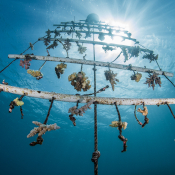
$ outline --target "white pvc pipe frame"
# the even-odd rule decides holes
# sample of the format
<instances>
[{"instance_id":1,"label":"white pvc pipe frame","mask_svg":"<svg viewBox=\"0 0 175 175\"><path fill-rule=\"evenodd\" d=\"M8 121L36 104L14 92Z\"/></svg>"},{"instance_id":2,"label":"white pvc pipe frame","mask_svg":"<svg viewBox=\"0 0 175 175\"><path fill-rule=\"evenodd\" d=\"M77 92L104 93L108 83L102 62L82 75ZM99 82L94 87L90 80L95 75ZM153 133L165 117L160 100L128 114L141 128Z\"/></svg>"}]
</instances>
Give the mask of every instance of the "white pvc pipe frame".
<instances>
[{"instance_id":1,"label":"white pvc pipe frame","mask_svg":"<svg viewBox=\"0 0 175 175\"><path fill-rule=\"evenodd\" d=\"M21 88L7 85L0 84L0 90L2 90L5 92L21 95L25 95L31 97L46 99L51 100L53 96L54 97L56 101L73 102L77 102L79 99L81 103L86 103L92 100L98 104L111 105L112 105L115 103L118 105L143 105L144 102L144 105L160 105L171 104L175 104L175 98L154 99L143 99L125 98L120 98L102 97L98 97L84 96L76 95L62 94L58 93L41 91L33 90L25 88Z\"/></svg>"},{"instance_id":2,"label":"white pvc pipe frame","mask_svg":"<svg viewBox=\"0 0 175 175\"><path fill-rule=\"evenodd\" d=\"M82 64L89 65L93 65L95 64L96 66L107 67L121 69L125 70L129 70L141 72L147 72L152 73L154 72L158 74L159 75L163 75L163 71L156 70L147 68L143 68L134 66L130 66L126 65L112 63L106 62L94 61L90 60L86 60L70 58L64 58L58 57L44 56L28 55L31 59L38 60L49 61L64 62L71 63ZM8 58L15 58L24 59L27 57L24 55L20 55L10 54L9 53ZM165 75L168 76L173 77L173 73L168 72L164 72Z\"/></svg>"}]
</instances>

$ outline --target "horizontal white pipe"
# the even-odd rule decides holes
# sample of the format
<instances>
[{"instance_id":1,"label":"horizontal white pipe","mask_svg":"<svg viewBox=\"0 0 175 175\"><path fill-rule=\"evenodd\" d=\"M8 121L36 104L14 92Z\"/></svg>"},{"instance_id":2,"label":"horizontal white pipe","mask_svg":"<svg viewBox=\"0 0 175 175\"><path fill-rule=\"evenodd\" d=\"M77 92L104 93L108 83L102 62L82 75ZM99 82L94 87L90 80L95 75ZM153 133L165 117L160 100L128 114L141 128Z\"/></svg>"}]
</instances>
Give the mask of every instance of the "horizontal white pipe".
<instances>
[{"instance_id":1,"label":"horizontal white pipe","mask_svg":"<svg viewBox=\"0 0 175 175\"><path fill-rule=\"evenodd\" d=\"M163 72L163 71L156 70L147 68L144 68L132 66L131 67L127 65L118 64L105 62L95 61L90 60L86 60L70 58L53 57L49 56L42 56L30 55L31 59L41 60L48 61L53 61L62 62L71 63L82 64L89 65L93 65L95 64L96 66L107 67L121 69L125 70L129 70L141 72L154 72L158 74L159 75L163 75ZM8 58L14 58L25 59L25 55L20 55L10 54L9 53ZM167 76L173 77L173 73L165 72L164 73Z\"/></svg>"},{"instance_id":2,"label":"horizontal white pipe","mask_svg":"<svg viewBox=\"0 0 175 175\"><path fill-rule=\"evenodd\" d=\"M98 104L112 105L116 102L117 105L142 105L143 103L146 105L162 105L167 103L170 104L175 104L175 98L157 99L142 99L124 98L119 98L103 97L99 97L83 96L83 100L82 101L82 96L78 95L73 95L63 94L51 92L40 91L23 88L16 87L7 85L0 84L0 90L2 90L5 92L7 92L20 95L26 94L26 96L45 99L51 100L53 96L54 97L56 101L75 102L77 102L79 99L81 103L86 103L92 100L93 100ZM81 101L80 99L81 97Z\"/></svg>"}]
</instances>

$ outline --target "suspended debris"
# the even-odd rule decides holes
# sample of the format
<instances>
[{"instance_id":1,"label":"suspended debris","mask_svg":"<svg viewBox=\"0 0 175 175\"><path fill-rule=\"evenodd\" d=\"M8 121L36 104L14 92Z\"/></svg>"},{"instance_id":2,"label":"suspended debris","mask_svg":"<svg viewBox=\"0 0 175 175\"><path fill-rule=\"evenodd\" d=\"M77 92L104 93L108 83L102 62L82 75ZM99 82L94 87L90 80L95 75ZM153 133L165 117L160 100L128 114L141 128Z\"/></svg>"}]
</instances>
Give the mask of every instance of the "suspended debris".
<instances>
[{"instance_id":1,"label":"suspended debris","mask_svg":"<svg viewBox=\"0 0 175 175\"><path fill-rule=\"evenodd\" d=\"M22 66L23 69L24 67L25 64L25 69L29 69L29 68L31 64L29 62L33 60L31 59L27 59L27 58L23 60L20 60L20 64L18 65Z\"/></svg>"},{"instance_id":2,"label":"suspended debris","mask_svg":"<svg viewBox=\"0 0 175 175\"><path fill-rule=\"evenodd\" d=\"M86 52L87 48L88 47L84 47L77 42L79 41L76 41L76 45L77 43L79 53L82 54L85 52Z\"/></svg>"},{"instance_id":3,"label":"suspended debris","mask_svg":"<svg viewBox=\"0 0 175 175\"><path fill-rule=\"evenodd\" d=\"M119 82L119 80L115 78L117 76L117 72L115 75L113 72L114 71L108 70L110 71L106 70L104 74L105 74L106 80L109 80L113 90L114 92L114 84L116 84L116 81Z\"/></svg>"},{"instance_id":4,"label":"suspended debris","mask_svg":"<svg viewBox=\"0 0 175 175\"><path fill-rule=\"evenodd\" d=\"M56 38L56 37L61 35L59 31L55 29L54 32L55 33L54 38Z\"/></svg>"},{"instance_id":5,"label":"suspended debris","mask_svg":"<svg viewBox=\"0 0 175 175\"><path fill-rule=\"evenodd\" d=\"M53 44L52 44L45 49L51 49L52 48L53 49L57 47L58 45L56 41L53 41Z\"/></svg>"},{"instance_id":6,"label":"suspended debris","mask_svg":"<svg viewBox=\"0 0 175 175\"><path fill-rule=\"evenodd\" d=\"M128 122L127 124L127 122L116 121L112 121L112 124L108 125L112 127L117 127L118 129L119 126L123 128L124 129L128 128L127 127Z\"/></svg>"},{"instance_id":7,"label":"suspended debris","mask_svg":"<svg viewBox=\"0 0 175 175\"><path fill-rule=\"evenodd\" d=\"M143 110L140 108L139 107L137 111L141 113L142 113L143 116L147 116L148 114L148 110L146 106L145 105Z\"/></svg>"},{"instance_id":8,"label":"suspended debris","mask_svg":"<svg viewBox=\"0 0 175 175\"><path fill-rule=\"evenodd\" d=\"M59 80L60 77L60 74L63 74L66 68L67 68L67 64L61 63L62 64L58 64L55 68L55 72Z\"/></svg>"},{"instance_id":9,"label":"suspended debris","mask_svg":"<svg viewBox=\"0 0 175 175\"><path fill-rule=\"evenodd\" d=\"M32 70L28 69L27 72L29 74L33 76L34 77L38 77L42 76L43 78L43 74L38 70L34 71L36 70Z\"/></svg>"},{"instance_id":10,"label":"suspended debris","mask_svg":"<svg viewBox=\"0 0 175 175\"><path fill-rule=\"evenodd\" d=\"M125 58L124 62L126 62L128 59L128 54L126 48L122 47L124 48L121 48L124 56Z\"/></svg>"},{"instance_id":11,"label":"suspended debris","mask_svg":"<svg viewBox=\"0 0 175 175\"><path fill-rule=\"evenodd\" d=\"M134 46L136 47L128 48L128 53L130 54L130 58L133 57L138 57L139 56L139 52L140 50L139 46Z\"/></svg>"},{"instance_id":12,"label":"suspended debris","mask_svg":"<svg viewBox=\"0 0 175 175\"><path fill-rule=\"evenodd\" d=\"M31 50L34 50L34 47L32 43L29 43L30 45Z\"/></svg>"},{"instance_id":13,"label":"suspended debris","mask_svg":"<svg viewBox=\"0 0 175 175\"><path fill-rule=\"evenodd\" d=\"M68 81L71 81L71 85L75 87L73 88L77 90L77 91L81 91L82 88L84 92L85 91L86 91L91 88L90 81L86 79L88 79L88 77L85 77L85 73L82 71L80 72L71 74L70 76L69 74Z\"/></svg>"},{"instance_id":14,"label":"suspended debris","mask_svg":"<svg viewBox=\"0 0 175 175\"><path fill-rule=\"evenodd\" d=\"M76 31L76 37L78 37L79 39L83 36L82 35L80 32Z\"/></svg>"},{"instance_id":15,"label":"suspended debris","mask_svg":"<svg viewBox=\"0 0 175 175\"><path fill-rule=\"evenodd\" d=\"M83 116L83 112L84 114L87 109L91 109L90 105L93 104L94 100L92 100L90 101L85 105L78 109L77 110L77 106L72 106L74 107L69 108L68 113L72 113L70 114L75 115L78 116L76 115Z\"/></svg>"},{"instance_id":16,"label":"suspended debris","mask_svg":"<svg viewBox=\"0 0 175 175\"><path fill-rule=\"evenodd\" d=\"M139 82L142 76L142 74L137 72L138 73L133 72L135 73L131 76L131 80L136 80L134 81Z\"/></svg>"},{"instance_id":17,"label":"suspended debris","mask_svg":"<svg viewBox=\"0 0 175 175\"><path fill-rule=\"evenodd\" d=\"M104 33L100 33L98 37L99 40L103 41L105 38L105 34Z\"/></svg>"},{"instance_id":18,"label":"suspended debris","mask_svg":"<svg viewBox=\"0 0 175 175\"><path fill-rule=\"evenodd\" d=\"M106 51L110 50L111 51L115 50L115 48L110 46L105 46L107 47L102 47L102 48L105 52L106 54Z\"/></svg>"},{"instance_id":19,"label":"suspended debris","mask_svg":"<svg viewBox=\"0 0 175 175\"><path fill-rule=\"evenodd\" d=\"M38 133L38 136L42 136L44 134L48 131L59 129L60 129L59 125L58 127L56 123L55 124L47 125L41 123L37 121L33 121L32 123L40 127L34 127L34 129L30 131L30 132L27 136L27 138L32 137Z\"/></svg>"},{"instance_id":20,"label":"suspended debris","mask_svg":"<svg viewBox=\"0 0 175 175\"><path fill-rule=\"evenodd\" d=\"M151 86L153 89L154 91L155 84L159 84L160 88L161 86L161 78L157 76L159 74L153 73L153 75L149 74L149 78L145 78L147 79L145 83L143 84L148 84L148 88L149 87Z\"/></svg>"},{"instance_id":21,"label":"suspended debris","mask_svg":"<svg viewBox=\"0 0 175 175\"><path fill-rule=\"evenodd\" d=\"M152 52L148 54L145 54L145 56L144 54L143 59L145 58L150 60L150 64L153 60L154 61L158 60L158 53L157 55L153 54L153 52Z\"/></svg>"}]
</instances>

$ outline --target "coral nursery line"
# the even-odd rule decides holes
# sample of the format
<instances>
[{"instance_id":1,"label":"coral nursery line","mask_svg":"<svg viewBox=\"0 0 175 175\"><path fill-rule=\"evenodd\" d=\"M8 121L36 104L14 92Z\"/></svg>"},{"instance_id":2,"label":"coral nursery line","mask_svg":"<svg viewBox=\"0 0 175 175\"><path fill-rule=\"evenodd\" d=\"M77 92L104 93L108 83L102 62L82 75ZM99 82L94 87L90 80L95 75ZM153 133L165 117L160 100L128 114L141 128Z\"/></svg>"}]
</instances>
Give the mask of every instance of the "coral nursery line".
<instances>
[{"instance_id":1,"label":"coral nursery line","mask_svg":"<svg viewBox=\"0 0 175 175\"><path fill-rule=\"evenodd\" d=\"M97 104L114 105L115 102L118 105L158 105L175 104L175 98L164 98L158 99L160 98L154 99L145 99L127 98L120 98L102 97L93 97L89 96L73 95L57 93L52 92L40 91L25 88L21 88L7 85L0 84L0 91L2 91L20 95L23 95L31 97L46 99L47 99L51 100L53 96L54 97L56 101L74 102L76 103L79 99L80 103L87 103L92 100Z\"/></svg>"},{"instance_id":2,"label":"coral nursery line","mask_svg":"<svg viewBox=\"0 0 175 175\"><path fill-rule=\"evenodd\" d=\"M121 69L125 70L129 70L143 72L150 72L148 73L154 72L158 74L159 75L164 75L168 76L173 77L173 73L161 71L147 68L138 67L129 65L125 65L113 63L103 62L98 61L86 60L70 58L63 58L59 57L45 56L27 55L30 59L46 61L51 61L62 62L71 63L82 64L89 65L93 65L95 64L96 66L107 67ZM25 55L21 55L9 54L8 57L9 58L25 59L26 57Z\"/></svg>"}]
</instances>

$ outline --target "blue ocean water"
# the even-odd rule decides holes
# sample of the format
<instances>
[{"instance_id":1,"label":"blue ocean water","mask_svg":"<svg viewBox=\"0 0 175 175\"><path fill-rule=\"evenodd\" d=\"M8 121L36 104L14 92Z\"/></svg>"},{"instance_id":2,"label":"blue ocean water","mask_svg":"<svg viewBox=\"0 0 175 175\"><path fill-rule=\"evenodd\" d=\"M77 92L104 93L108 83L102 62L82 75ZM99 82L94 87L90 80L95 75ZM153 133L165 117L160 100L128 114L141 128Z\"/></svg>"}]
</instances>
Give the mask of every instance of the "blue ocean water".
<instances>
[{"instance_id":1,"label":"blue ocean water","mask_svg":"<svg viewBox=\"0 0 175 175\"><path fill-rule=\"evenodd\" d=\"M161 68L165 71L175 73L174 49L175 29L175 2L172 0L163 1L163 0L148 1L136 0L125 0L121 1L113 0L90 0L40 1L7 0L0 3L0 36L1 40L0 47L0 71L13 60L8 58L8 54L20 54L29 47L29 42L34 43L38 38L46 35L45 31L49 29L54 30L53 24L57 24L68 21L76 21L84 19L91 13L96 13L99 17L101 21L105 21L114 25L120 24L126 26L128 30L132 33L132 37L137 39L142 45L160 55L158 61ZM16 174L20 175L39 174L48 175L53 174L66 175L70 174L75 175L90 175L94 173L94 166L91 160L94 149L94 120L93 105L91 110L87 110L83 117L80 116L76 117L76 126L74 127L68 116L68 109L76 104L54 101L52 109L49 117L48 124L56 123L61 129L46 133L43 137L44 141L42 145L38 145L34 147L29 146L29 143L36 140L36 137L27 138L27 136L34 127L33 121L44 122L46 116L49 108L50 102L47 100L28 97L24 97L23 101L25 103L23 107L24 119L21 119L19 108L15 108L12 113L8 112L10 102L14 99L20 96L13 94L2 92L0 94L1 124L0 133L0 175L11 175ZM175 150L175 121L167 106L148 106L148 112L149 123L144 129L139 126L134 116L134 106L119 106L122 120L128 123L127 129L123 131L123 135L128 139L127 146L127 152L121 153L123 146L122 142L118 139L119 131L115 128L108 127L112 121L118 120L117 112L114 106L102 105L97 105L98 121L98 149L101 154L98 164L99 175L113 174L126 175L145 175L149 174L158 175L170 175L175 174L174 164ZM54 69L57 63L48 61L42 69L45 78L38 81L31 77L19 64L19 60L17 60L4 71L0 75L0 82L4 79L9 85L37 90L71 94L77 93L66 79L71 73L80 71L80 65L67 64L67 68L61 79L57 79ZM142 78L138 83L130 80L131 71L112 69L117 74L117 78L121 81L115 86L114 92L111 87L97 96L124 98L175 98L175 90L172 85L165 77L161 76L162 86L156 86L154 91L146 85L144 83L149 74L143 73ZM117 63L150 68L159 70L155 62L149 63L149 60L144 59L140 56L137 58L132 58L124 64L124 57L118 60L115 62ZM100 60L109 62L115 59L116 55L109 51L105 54L101 47L96 46L96 60ZM109 84L105 79L104 74L105 68L97 67L97 90ZM34 46L34 50L29 50L24 53L33 53L36 55L48 55L43 42L37 42ZM83 70L90 79L92 86L88 93L93 92L93 74L92 67L83 65ZM65 57L66 55L60 43L58 48L49 51L52 56ZM32 60L30 69L37 70L44 62ZM69 56L73 58L83 58L77 52L77 47L70 50ZM92 60L93 58L92 48L87 44L88 49L86 58ZM138 114L138 118L143 122L143 117ZM175 112L175 105L170 105L173 111ZM174 77L170 77L171 81L175 83Z\"/></svg>"}]
</instances>

